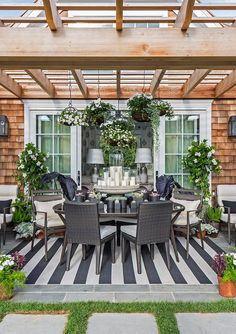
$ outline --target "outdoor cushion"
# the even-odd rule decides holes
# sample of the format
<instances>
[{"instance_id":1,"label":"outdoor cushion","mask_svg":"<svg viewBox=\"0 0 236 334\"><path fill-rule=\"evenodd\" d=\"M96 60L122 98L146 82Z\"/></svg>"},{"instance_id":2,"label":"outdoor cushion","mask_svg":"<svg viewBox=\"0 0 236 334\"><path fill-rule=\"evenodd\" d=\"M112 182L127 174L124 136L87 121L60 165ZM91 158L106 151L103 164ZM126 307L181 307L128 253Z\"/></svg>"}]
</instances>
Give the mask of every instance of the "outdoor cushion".
<instances>
[{"instance_id":1,"label":"outdoor cushion","mask_svg":"<svg viewBox=\"0 0 236 334\"><path fill-rule=\"evenodd\" d=\"M12 221L12 216L14 215L10 214L6 214L6 223L8 223ZM3 218L4 214L0 214L0 225L3 224Z\"/></svg>"},{"instance_id":2,"label":"outdoor cushion","mask_svg":"<svg viewBox=\"0 0 236 334\"><path fill-rule=\"evenodd\" d=\"M122 226L121 228L121 232L123 232L134 237L136 237L137 233L137 225L128 225L126 226Z\"/></svg>"},{"instance_id":3,"label":"outdoor cushion","mask_svg":"<svg viewBox=\"0 0 236 334\"><path fill-rule=\"evenodd\" d=\"M102 226L100 227L101 239L102 239L116 232L116 227L114 226Z\"/></svg>"},{"instance_id":4,"label":"outdoor cushion","mask_svg":"<svg viewBox=\"0 0 236 334\"><path fill-rule=\"evenodd\" d=\"M217 193L216 191L217 197L217 203L219 206L223 206L223 200L230 201L235 201L236 197L236 185L234 184L228 184L226 185L218 185L217 188Z\"/></svg>"},{"instance_id":5,"label":"outdoor cushion","mask_svg":"<svg viewBox=\"0 0 236 334\"><path fill-rule=\"evenodd\" d=\"M8 214L10 214L10 207L9 209L10 205L11 207L12 199L7 199L9 200L0 200L0 213L4 213L4 208L9 208L6 212Z\"/></svg>"},{"instance_id":6,"label":"outdoor cushion","mask_svg":"<svg viewBox=\"0 0 236 334\"><path fill-rule=\"evenodd\" d=\"M236 202L234 201L232 201L222 200L223 204L223 206L230 208L230 213L236 213ZM225 208L224 213L226 213L229 211L226 209Z\"/></svg>"},{"instance_id":7,"label":"outdoor cushion","mask_svg":"<svg viewBox=\"0 0 236 334\"><path fill-rule=\"evenodd\" d=\"M228 220L228 214L224 213L222 213L221 217L221 221L226 222L227 224ZM235 224L236 224L236 214L230 214L230 223Z\"/></svg>"},{"instance_id":8,"label":"outdoor cushion","mask_svg":"<svg viewBox=\"0 0 236 334\"><path fill-rule=\"evenodd\" d=\"M121 222L122 224L122 222L127 223L137 224L137 219L135 218L119 218L117 221Z\"/></svg>"},{"instance_id":9,"label":"outdoor cushion","mask_svg":"<svg viewBox=\"0 0 236 334\"><path fill-rule=\"evenodd\" d=\"M176 203L183 205L185 208L186 209L182 212L174 223L174 225L186 225L187 223L187 211L197 210L200 203L200 200L189 201L185 200L176 199L172 200ZM189 216L190 216L190 224L194 224L198 222L199 220L199 218L197 217L195 212L191 212Z\"/></svg>"},{"instance_id":10,"label":"outdoor cushion","mask_svg":"<svg viewBox=\"0 0 236 334\"><path fill-rule=\"evenodd\" d=\"M45 202L38 201L34 201L35 207L36 207L36 211L40 211L48 213L47 214L47 219L48 227L61 226L63 226L64 225L58 214L54 212L53 208L54 206L63 202L63 200L57 200L53 201L49 201ZM39 212L39 213L36 214L36 223L41 226L44 226L45 215L44 214Z\"/></svg>"}]
</instances>

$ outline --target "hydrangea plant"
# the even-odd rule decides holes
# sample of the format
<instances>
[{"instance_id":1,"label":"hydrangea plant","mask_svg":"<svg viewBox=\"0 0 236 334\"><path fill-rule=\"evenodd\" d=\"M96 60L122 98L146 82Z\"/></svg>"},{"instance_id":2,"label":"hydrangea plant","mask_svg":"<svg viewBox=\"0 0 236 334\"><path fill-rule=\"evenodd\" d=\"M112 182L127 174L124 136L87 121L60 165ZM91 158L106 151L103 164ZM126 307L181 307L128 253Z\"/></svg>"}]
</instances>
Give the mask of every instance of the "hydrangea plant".
<instances>
[{"instance_id":1,"label":"hydrangea plant","mask_svg":"<svg viewBox=\"0 0 236 334\"><path fill-rule=\"evenodd\" d=\"M190 183L194 186L201 190L206 200L210 197L210 192L209 190L210 186L209 181L209 177L211 172L218 174L220 173L222 168L220 164L220 160L216 159L215 154L215 150L214 146L208 145L206 139L201 142L193 141L190 147L188 147L188 151L183 161L184 170L190 173L189 178Z\"/></svg>"},{"instance_id":2,"label":"hydrangea plant","mask_svg":"<svg viewBox=\"0 0 236 334\"><path fill-rule=\"evenodd\" d=\"M29 194L32 190L40 189L42 185L41 184L41 179L42 175L43 175L49 171L47 165L46 167L46 162L49 155L40 151L33 143L28 143L23 151L19 155L19 159L17 163L16 179L20 186L23 186Z\"/></svg>"}]
</instances>

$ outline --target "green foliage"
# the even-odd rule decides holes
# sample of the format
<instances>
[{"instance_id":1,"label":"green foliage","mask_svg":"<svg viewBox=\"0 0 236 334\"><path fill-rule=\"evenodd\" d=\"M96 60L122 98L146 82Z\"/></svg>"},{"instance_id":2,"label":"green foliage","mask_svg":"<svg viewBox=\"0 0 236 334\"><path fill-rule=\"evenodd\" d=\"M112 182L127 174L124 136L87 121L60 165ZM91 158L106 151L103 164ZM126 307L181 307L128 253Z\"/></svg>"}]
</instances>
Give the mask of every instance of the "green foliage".
<instances>
[{"instance_id":1,"label":"green foliage","mask_svg":"<svg viewBox=\"0 0 236 334\"><path fill-rule=\"evenodd\" d=\"M24 149L21 153L17 162L16 179L20 186L23 186L29 193L33 190L36 190L42 188L41 178L44 174L48 172L48 168L46 165L46 161L49 155L42 152L32 143L27 143Z\"/></svg>"},{"instance_id":2,"label":"green foliage","mask_svg":"<svg viewBox=\"0 0 236 334\"><path fill-rule=\"evenodd\" d=\"M219 207L211 207L209 206L207 210L207 216L210 221L216 222L220 222L220 220L223 209Z\"/></svg>"},{"instance_id":3,"label":"green foliage","mask_svg":"<svg viewBox=\"0 0 236 334\"><path fill-rule=\"evenodd\" d=\"M124 166L128 167L132 167L134 163L135 159L136 145L136 138L133 133L134 129L134 125L131 121L123 120L117 120L104 124L101 128L100 145L103 150L105 162L108 166L109 160L109 155L116 147L122 151L124 159Z\"/></svg>"},{"instance_id":4,"label":"green foliage","mask_svg":"<svg viewBox=\"0 0 236 334\"><path fill-rule=\"evenodd\" d=\"M69 104L60 114L58 120L59 123L63 125L72 126L73 126L80 125L78 126L84 125L88 125L86 122L85 116L83 112L74 108L73 106Z\"/></svg>"},{"instance_id":5,"label":"green foliage","mask_svg":"<svg viewBox=\"0 0 236 334\"><path fill-rule=\"evenodd\" d=\"M152 95L147 95L143 93L139 94L137 94L130 98L129 99L127 103L127 106L130 111L131 111L131 115L135 113L149 113L150 111L150 107L152 103L153 99Z\"/></svg>"},{"instance_id":6,"label":"green foliage","mask_svg":"<svg viewBox=\"0 0 236 334\"><path fill-rule=\"evenodd\" d=\"M227 263L226 265L226 269L225 269L223 274L222 281L227 282L235 282L236 284L236 253L229 253L231 254L226 254L225 257Z\"/></svg>"},{"instance_id":7,"label":"green foliage","mask_svg":"<svg viewBox=\"0 0 236 334\"><path fill-rule=\"evenodd\" d=\"M33 236L33 224L30 222L22 222L14 228L14 231L16 231L16 239L31 237Z\"/></svg>"},{"instance_id":8,"label":"green foliage","mask_svg":"<svg viewBox=\"0 0 236 334\"><path fill-rule=\"evenodd\" d=\"M29 204L29 200L27 196L26 198L23 193L20 193L12 205L13 205L14 209L13 213L13 217L12 219L15 224L19 224L23 222L30 222L32 217L32 206L30 202Z\"/></svg>"},{"instance_id":9,"label":"green foliage","mask_svg":"<svg viewBox=\"0 0 236 334\"><path fill-rule=\"evenodd\" d=\"M186 171L190 173L189 180L192 184L202 191L205 198L210 198L209 183L209 176L211 172L218 174L221 172L220 160L216 159L214 155L215 151L214 147L207 144L207 140L203 140L202 142L193 141L191 145L188 149L188 152L186 156L183 160L183 165Z\"/></svg>"},{"instance_id":10,"label":"green foliage","mask_svg":"<svg viewBox=\"0 0 236 334\"><path fill-rule=\"evenodd\" d=\"M85 120L88 126L97 127L101 124L110 116L111 112L116 110L112 104L101 101L101 99L99 99L95 102L91 102L88 106L87 105L84 111L85 116Z\"/></svg>"}]
</instances>

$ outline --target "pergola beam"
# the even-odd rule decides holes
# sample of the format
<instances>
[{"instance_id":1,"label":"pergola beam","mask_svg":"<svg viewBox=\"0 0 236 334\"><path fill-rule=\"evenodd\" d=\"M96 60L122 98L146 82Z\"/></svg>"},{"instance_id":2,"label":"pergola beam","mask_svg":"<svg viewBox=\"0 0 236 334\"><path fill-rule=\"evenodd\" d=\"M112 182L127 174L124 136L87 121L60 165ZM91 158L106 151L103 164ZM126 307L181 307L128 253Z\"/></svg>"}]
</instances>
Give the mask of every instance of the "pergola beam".
<instances>
[{"instance_id":1,"label":"pergola beam","mask_svg":"<svg viewBox=\"0 0 236 334\"><path fill-rule=\"evenodd\" d=\"M183 92L183 97L184 97L188 96L195 87L200 84L201 81L209 74L210 70L206 69L196 69L192 74L190 77L183 86L182 90Z\"/></svg>"},{"instance_id":2,"label":"pergola beam","mask_svg":"<svg viewBox=\"0 0 236 334\"><path fill-rule=\"evenodd\" d=\"M153 96L155 96L155 94L158 88L165 73L165 70L160 69L156 69L154 74L150 85L150 91Z\"/></svg>"},{"instance_id":3,"label":"pergola beam","mask_svg":"<svg viewBox=\"0 0 236 334\"><path fill-rule=\"evenodd\" d=\"M35 81L51 98L54 98L55 96L55 88L53 85L43 72L42 70L38 69L28 69L26 70L25 70Z\"/></svg>"},{"instance_id":4,"label":"pergola beam","mask_svg":"<svg viewBox=\"0 0 236 334\"><path fill-rule=\"evenodd\" d=\"M120 70L117 70L116 73L116 83L117 97L119 98L121 94L121 74Z\"/></svg>"},{"instance_id":5,"label":"pergola beam","mask_svg":"<svg viewBox=\"0 0 236 334\"><path fill-rule=\"evenodd\" d=\"M234 69L231 73L220 82L216 85L215 92L215 96L216 98L220 97L225 93L235 86L236 84L236 70Z\"/></svg>"},{"instance_id":6,"label":"pergola beam","mask_svg":"<svg viewBox=\"0 0 236 334\"><path fill-rule=\"evenodd\" d=\"M88 90L87 85L83 77L82 71L79 69L72 69L72 71L71 72L81 92L85 99L86 98L88 97Z\"/></svg>"},{"instance_id":7,"label":"pergola beam","mask_svg":"<svg viewBox=\"0 0 236 334\"><path fill-rule=\"evenodd\" d=\"M5 89L9 91L17 97L20 98L22 97L22 89L20 85L16 82L2 70L0 68L0 85L4 87Z\"/></svg>"},{"instance_id":8,"label":"pergola beam","mask_svg":"<svg viewBox=\"0 0 236 334\"><path fill-rule=\"evenodd\" d=\"M72 69L76 68L83 69L137 69L144 70L161 68L162 69L193 69L197 68L204 69L236 69L236 53L235 32L233 28L214 28L209 35L209 28L188 28L188 34L183 34L179 29L153 28L152 33L146 28L124 29L121 36L116 30L111 28L90 29L84 28L77 29L64 27L53 34L48 33L48 29L40 28L15 28L1 27L0 32L1 46L0 51L0 68L15 69L35 68L48 69Z\"/></svg>"},{"instance_id":9,"label":"pergola beam","mask_svg":"<svg viewBox=\"0 0 236 334\"><path fill-rule=\"evenodd\" d=\"M123 0L116 0L116 29L117 31L121 31L123 27Z\"/></svg>"},{"instance_id":10,"label":"pergola beam","mask_svg":"<svg viewBox=\"0 0 236 334\"><path fill-rule=\"evenodd\" d=\"M60 15L59 15L55 1L56 0L43 0L44 8L47 21L49 27L52 31L56 31L58 28L62 27L62 23Z\"/></svg>"},{"instance_id":11,"label":"pergola beam","mask_svg":"<svg viewBox=\"0 0 236 334\"><path fill-rule=\"evenodd\" d=\"M174 26L175 28L179 28L182 30L187 30L192 20L192 16L194 7L195 0L183 0L181 7L176 18L176 20Z\"/></svg>"}]
</instances>

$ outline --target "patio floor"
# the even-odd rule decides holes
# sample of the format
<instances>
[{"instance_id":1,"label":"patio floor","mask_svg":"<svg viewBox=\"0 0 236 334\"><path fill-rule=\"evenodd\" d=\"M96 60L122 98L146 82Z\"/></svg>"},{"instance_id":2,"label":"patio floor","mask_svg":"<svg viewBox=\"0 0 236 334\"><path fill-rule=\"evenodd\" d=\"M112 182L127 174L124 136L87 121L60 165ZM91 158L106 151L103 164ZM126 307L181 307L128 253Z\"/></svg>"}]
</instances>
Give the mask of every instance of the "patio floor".
<instances>
[{"instance_id":1,"label":"patio floor","mask_svg":"<svg viewBox=\"0 0 236 334\"><path fill-rule=\"evenodd\" d=\"M59 265L62 243L62 238L51 238L48 242L48 250L49 260L47 263L44 258L44 240L37 240L33 251L30 252L31 242L23 241L14 247L13 250L19 250L22 254L26 256L26 263L24 269L27 276L27 284L32 284L44 286L49 285L73 285L79 284L91 286L108 284L109 285L147 285L152 284L175 285L198 285L202 284L211 285L217 284L217 277L215 273L211 268L212 258L216 253L220 253L228 247L224 237L222 235L216 239L208 238L205 239L205 251L200 246L200 240L193 238L190 242L190 254L189 259L186 259L185 240L182 236L177 238L177 246L181 262L177 263L171 246L171 270L169 271L166 265L166 259L163 245L155 246L155 259L152 261L148 247L144 246L142 249L142 274L137 273L136 259L135 250L132 244L128 244L127 251L127 258L125 264L121 264L120 247L117 247L116 259L116 263L112 264L111 259L110 244L106 243L102 251L101 270L100 275L95 275L95 254L93 246L88 250L86 260L82 261L82 251L81 246L77 246L73 247L70 271L65 271L65 264ZM6 249L11 249L14 243L11 241L6 242Z\"/></svg>"}]
</instances>

